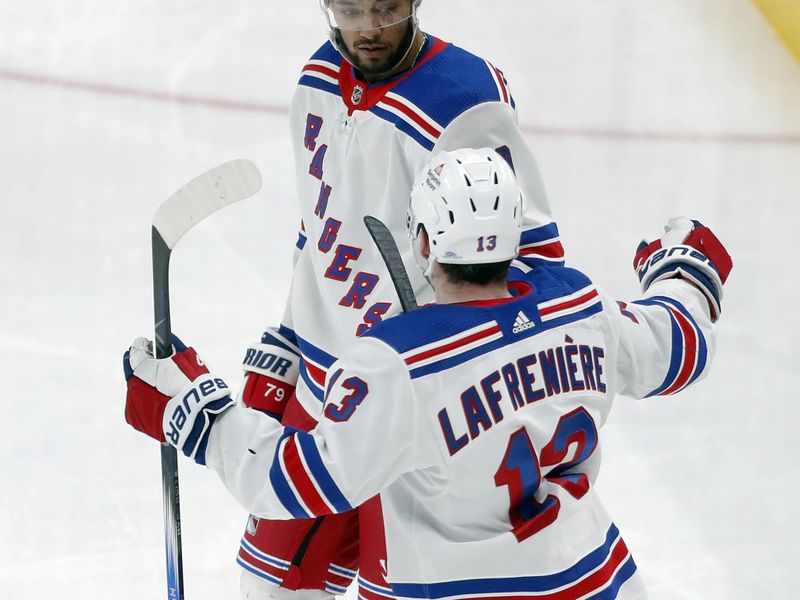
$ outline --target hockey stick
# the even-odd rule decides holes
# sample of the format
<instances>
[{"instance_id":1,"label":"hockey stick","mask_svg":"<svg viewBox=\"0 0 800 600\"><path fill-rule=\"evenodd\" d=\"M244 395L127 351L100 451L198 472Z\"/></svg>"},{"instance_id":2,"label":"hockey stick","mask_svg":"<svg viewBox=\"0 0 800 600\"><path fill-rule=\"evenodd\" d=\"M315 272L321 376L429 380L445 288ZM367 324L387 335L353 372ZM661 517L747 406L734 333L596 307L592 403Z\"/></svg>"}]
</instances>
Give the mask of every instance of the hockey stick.
<instances>
[{"instance_id":1,"label":"hockey stick","mask_svg":"<svg viewBox=\"0 0 800 600\"><path fill-rule=\"evenodd\" d=\"M403 312L409 312L417 309L416 298L402 260L396 243L392 235L384 223L372 216L365 216L363 220L381 255L387 268L399 299Z\"/></svg>"},{"instance_id":2,"label":"hockey stick","mask_svg":"<svg viewBox=\"0 0 800 600\"><path fill-rule=\"evenodd\" d=\"M169 263L171 252L181 237L196 224L219 209L253 195L260 189L261 179L258 169L252 162L245 160L234 160L214 168L194 179L171 196L157 209L152 222L152 251L155 333L154 353L157 358L165 358L172 354L169 290ZM177 451L169 444L161 444L161 465L165 536L168 600L180 600L184 599Z\"/></svg>"}]
</instances>

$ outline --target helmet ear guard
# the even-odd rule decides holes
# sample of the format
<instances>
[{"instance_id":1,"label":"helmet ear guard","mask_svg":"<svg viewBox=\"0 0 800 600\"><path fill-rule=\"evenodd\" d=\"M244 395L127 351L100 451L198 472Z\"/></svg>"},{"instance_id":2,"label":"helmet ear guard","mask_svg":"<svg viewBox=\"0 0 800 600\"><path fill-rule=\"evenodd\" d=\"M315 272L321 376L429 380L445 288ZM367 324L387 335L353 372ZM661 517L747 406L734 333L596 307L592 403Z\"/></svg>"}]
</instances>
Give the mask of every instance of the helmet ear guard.
<instances>
[{"instance_id":1,"label":"helmet ear guard","mask_svg":"<svg viewBox=\"0 0 800 600\"><path fill-rule=\"evenodd\" d=\"M432 157L418 177L412 189L407 221L415 261L427 278L431 274L433 262L452 264L478 264L502 262L516 257L519 247L522 219L522 192L510 167L494 150L483 148L441 152ZM419 233L424 225L428 237L430 254L426 259L421 253Z\"/></svg>"}]
</instances>

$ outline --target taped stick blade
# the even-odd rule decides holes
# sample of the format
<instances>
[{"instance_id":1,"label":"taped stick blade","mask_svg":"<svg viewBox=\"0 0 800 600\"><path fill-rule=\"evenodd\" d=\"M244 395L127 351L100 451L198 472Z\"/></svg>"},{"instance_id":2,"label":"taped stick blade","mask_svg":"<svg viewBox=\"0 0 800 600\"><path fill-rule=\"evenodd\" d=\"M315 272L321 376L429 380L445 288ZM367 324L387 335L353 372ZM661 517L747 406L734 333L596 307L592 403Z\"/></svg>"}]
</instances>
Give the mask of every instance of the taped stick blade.
<instances>
[{"instance_id":1,"label":"taped stick blade","mask_svg":"<svg viewBox=\"0 0 800 600\"><path fill-rule=\"evenodd\" d=\"M261 186L261 175L255 164L247 159L237 159L218 166L195 178L167 199L157 210L153 218L153 226L161 236L169 249L173 249L180 238L198 223L221 208L252 196L258 192Z\"/></svg>"}]
</instances>

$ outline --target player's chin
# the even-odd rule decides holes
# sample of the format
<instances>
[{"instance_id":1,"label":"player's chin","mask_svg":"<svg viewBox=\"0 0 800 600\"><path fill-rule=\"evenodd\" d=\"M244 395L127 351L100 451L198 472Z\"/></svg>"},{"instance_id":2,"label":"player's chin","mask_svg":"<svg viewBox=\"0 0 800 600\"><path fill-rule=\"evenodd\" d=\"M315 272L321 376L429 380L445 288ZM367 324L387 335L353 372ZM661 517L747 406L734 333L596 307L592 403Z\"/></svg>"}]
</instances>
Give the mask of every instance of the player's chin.
<instances>
[{"instance_id":1,"label":"player's chin","mask_svg":"<svg viewBox=\"0 0 800 600\"><path fill-rule=\"evenodd\" d=\"M362 55L356 56L356 67L363 73L369 75L378 75L384 73L389 68L389 64L388 58L382 56L380 57L366 57Z\"/></svg>"}]
</instances>

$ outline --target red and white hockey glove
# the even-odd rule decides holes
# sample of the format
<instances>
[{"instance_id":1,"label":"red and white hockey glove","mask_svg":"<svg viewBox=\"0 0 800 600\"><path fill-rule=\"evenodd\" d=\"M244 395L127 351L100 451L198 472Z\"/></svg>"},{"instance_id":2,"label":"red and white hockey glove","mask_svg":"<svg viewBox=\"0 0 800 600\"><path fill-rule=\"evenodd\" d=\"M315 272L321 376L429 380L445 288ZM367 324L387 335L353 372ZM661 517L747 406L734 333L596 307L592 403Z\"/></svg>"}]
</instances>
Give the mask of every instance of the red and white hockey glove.
<instances>
[{"instance_id":1,"label":"red and white hockey glove","mask_svg":"<svg viewBox=\"0 0 800 600\"><path fill-rule=\"evenodd\" d=\"M240 396L245 406L258 410L280 420L285 410L286 404L294 392L299 375L300 353L295 343L277 329L269 327L262 336L261 342L248 347L243 362L243 368L245 372L245 381Z\"/></svg>"},{"instance_id":2,"label":"red and white hockey glove","mask_svg":"<svg viewBox=\"0 0 800 600\"><path fill-rule=\"evenodd\" d=\"M228 387L222 379L213 377L192 348L187 348L178 338L173 337L174 354L161 360L153 357L151 341L138 337L122 358L127 386L125 414L126 420L132 427L163 443L167 442L200 464L205 464L205 452L211 427L218 416L233 404Z\"/></svg>"},{"instance_id":3,"label":"red and white hockey glove","mask_svg":"<svg viewBox=\"0 0 800 600\"><path fill-rule=\"evenodd\" d=\"M732 259L723 245L711 230L698 221L680 217L669 219L665 227L665 234L659 239L649 243L642 241L637 250L633 264L644 292L656 281L679 277L690 281L706 296L710 308L712 321L716 321L721 311L721 302L723 294L723 286L733 266Z\"/></svg>"}]
</instances>

